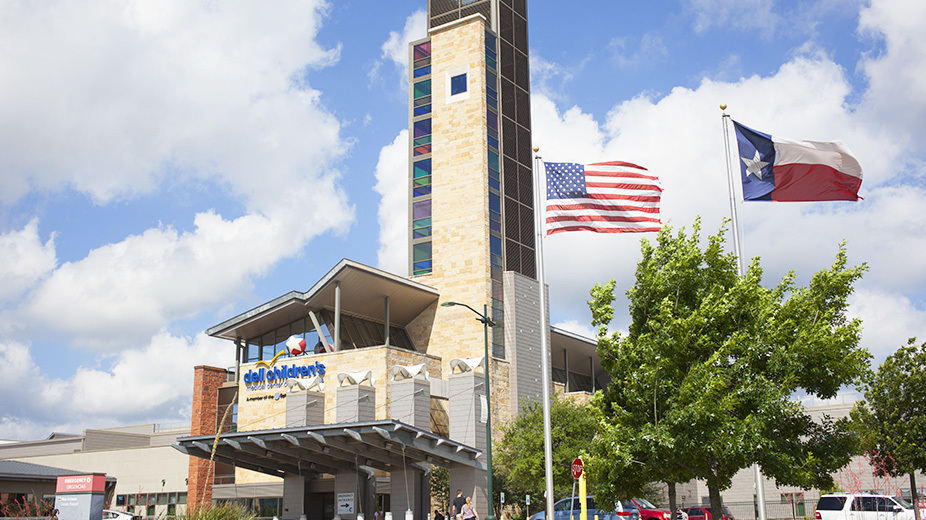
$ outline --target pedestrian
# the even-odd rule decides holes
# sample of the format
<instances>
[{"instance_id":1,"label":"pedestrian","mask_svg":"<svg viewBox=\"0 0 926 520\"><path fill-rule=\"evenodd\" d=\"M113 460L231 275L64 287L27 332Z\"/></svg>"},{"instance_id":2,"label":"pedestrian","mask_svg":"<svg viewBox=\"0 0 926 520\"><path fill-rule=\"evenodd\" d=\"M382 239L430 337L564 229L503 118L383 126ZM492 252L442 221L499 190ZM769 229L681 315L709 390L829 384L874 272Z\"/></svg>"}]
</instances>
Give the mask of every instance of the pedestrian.
<instances>
[{"instance_id":1,"label":"pedestrian","mask_svg":"<svg viewBox=\"0 0 926 520\"><path fill-rule=\"evenodd\" d=\"M379 506L378 505L374 514L374 520L384 520L384 516L382 511L382 507Z\"/></svg>"},{"instance_id":2,"label":"pedestrian","mask_svg":"<svg viewBox=\"0 0 926 520\"><path fill-rule=\"evenodd\" d=\"M478 516L473 506L471 497L466 497L464 506L462 508L462 520L470 520L472 519L479 520Z\"/></svg>"},{"instance_id":3,"label":"pedestrian","mask_svg":"<svg viewBox=\"0 0 926 520\"><path fill-rule=\"evenodd\" d=\"M433 520L445 520L445 516L437 509L434 510Z\"/></svg>"},{"instance_id":4,"label":"pedestrian","mask_svg":"<svg viewBox=\"0 0 926 520\"><path fill-rule=\"evenodd\" d=\"M465 505L466 501L461 489L457 489L455 497L452 502L451 516L453 520L462 520L462 507Z\"/></svg>"}]
</instances>

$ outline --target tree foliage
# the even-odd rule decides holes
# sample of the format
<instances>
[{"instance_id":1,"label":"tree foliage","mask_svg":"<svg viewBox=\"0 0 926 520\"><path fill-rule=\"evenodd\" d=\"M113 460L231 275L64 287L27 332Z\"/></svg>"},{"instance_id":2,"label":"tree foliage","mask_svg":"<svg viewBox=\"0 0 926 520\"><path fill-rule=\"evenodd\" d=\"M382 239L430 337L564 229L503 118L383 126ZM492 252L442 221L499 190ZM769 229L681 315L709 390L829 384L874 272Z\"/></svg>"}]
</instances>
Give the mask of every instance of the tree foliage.
<instances>
[{"instance_id":1,"label":"tree foliage","mask_svg":"<svg viewBox=\"0 0 926 520\"><path fill-rule=\"evenodd\" d=\"M594 286L590 305L598 335L598 354L612 379L607 389L593 401L599 426L590 467L602 498L615 499L625 493L636 493L650 481L684 482L694 478L707 480L713 507L720 508L720 490L729 487L736 472L758 462L764 474L775 478L779 484L809 488L832 486L830 472L846 464L857 448L846 420L815 423L791 397L797 390L824 398L833 397L842 385L856 382L864 372L870 354L858 346L861 322L846 318L847 299L866 266L847 267L845 248L841 244L833 266L815 274L807 287L796 287L792 271L775 288L762 286L762 269L756 257L743 277L738 274L736 256L724 250L723 228L701 247L700 220L696 220L689 236L683 228L676 234L666 225L652 244L644 238L634 286L627 291L632 321L627 335L606 333L612 319L615 281Z\"/></svg>"},{"instance_id":2,"label":"tree foliage","mask_svg":"<svg viewBox=\"0 0 926 520\"><path fill-rule=\"evenodd\" d=\"M908 343L886 359L864 387L865 401L858 403L853 411L853 418L857 420L865 437L865 446L875 472L880 476L893 476L910 475L912 493L916 494L915 470L926 472L926 377L926 343L916 346L916 338L911 338Z\"/></svg>"},{"instance_id":3,"label":"tree foliage","mask_svg":"<svg viewBox=\"0 0 926 520\"><path fill-rule=\"evenodd\" d=\"M532 401L525 404L519 414L509 423L503 427L503 438L496 444L497 450L494 454L494 477L500 491L506 492L506 505L518 504L524 507L524 495L532 495L532 510L538 510L544 507L545 476L542 402ZM596 422L590 407L553 394L551 398L551 438L552 442L554 494L557 498L567 496L572 492L573 479L571 475L571 464L574 459L587 451L596 430ZM589 494L594 491L590 485Z\"/></svg>"}]
</instances>

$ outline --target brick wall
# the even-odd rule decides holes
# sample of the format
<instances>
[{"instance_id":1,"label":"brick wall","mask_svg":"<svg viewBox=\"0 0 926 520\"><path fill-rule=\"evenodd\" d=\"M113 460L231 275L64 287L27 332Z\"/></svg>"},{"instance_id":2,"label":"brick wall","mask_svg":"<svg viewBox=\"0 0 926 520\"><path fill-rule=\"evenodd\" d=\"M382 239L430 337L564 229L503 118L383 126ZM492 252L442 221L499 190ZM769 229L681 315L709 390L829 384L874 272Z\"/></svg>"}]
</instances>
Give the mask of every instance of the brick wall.
<instances>
[{"instance_id":1,"label":"brick wall","mask_svg":"<svg viewBox=\"0 0 926 520\"><path fill-rule=\"evenodd\" d=\"M226 379L226 370L215 367L201 365L194 367L194 381L192 407L191 436L215 434L217 429L218 394L220 388ZM199 457L190 457L187 489L189 505L212 503L212 475L210 469L210 461Z\"/></svg>"}]
</instances>

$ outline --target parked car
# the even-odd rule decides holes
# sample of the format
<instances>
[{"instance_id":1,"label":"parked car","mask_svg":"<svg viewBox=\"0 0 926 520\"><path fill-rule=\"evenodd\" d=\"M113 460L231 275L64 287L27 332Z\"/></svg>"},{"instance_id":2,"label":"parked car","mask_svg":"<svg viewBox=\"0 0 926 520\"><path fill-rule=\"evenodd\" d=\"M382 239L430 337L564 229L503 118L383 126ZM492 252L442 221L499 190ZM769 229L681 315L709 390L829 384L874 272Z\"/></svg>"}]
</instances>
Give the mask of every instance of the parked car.
<instances>
[{"instance_id":1,"label":"parked car","mask_svg":"<svg viewBox=\"0 0 926 520\"><path fill-rule=\"evenodd\" d=\"M814 516L816 520L914 520L913 506L902 498L889 496L864 493L832 493L821 496L817 504ZM926 510L921 509L921 518L926 518Z\"/></svg>"},{"instance_id":2,"label":"parked car","mask_svg":"<svg viewBox=\"0 0 926 520\"><path fill-rule=\"evenodd\" d=\"M694 507L688 508L687 512L688 520L712 520L711 507L700 506L698 507ZM727 507L722 507L722 520L735 520L735 518Z\"/></svg>"},{"instance_id":3,"label":"parked car","mask_svg":"<svg viewBox=\"0 0 926 520\"><path fill-rule=\"evenodd\" d=\"M640 520L640 513L638 508L631 500L619 501L611 511L599 510L597 507L593 497L587 497L586 507L587 507L588 520L594 520L596 514L599 520ZM581 513L581 503L578 497L567 498L562 499L554 503L554 520L578 520ZM530 517L530 520L545 520L545 511L541 510Z\"/></svg>"},{"instance_id":4,"label":"parked car","mask_svg":"<svg viewBox=\"0 0 926 520\"><path fill-rule=\"evenodd\" d=\"M657 508L657 507L647 500L642 498L634 498L630 499L639 510L639 516L641 520L669 520L671 517L669 510Z\"/></svg>"},{"instance_id":5,"label":"parked car","mask_svg":"<svg viewBox=\"0 0 926 520\"><path fill-rule=\"evenodd\" d=\"M125 512L114 510L103 510L102 519L105 520L141 520L141 516Z\"/></svg>"}]
</instances>

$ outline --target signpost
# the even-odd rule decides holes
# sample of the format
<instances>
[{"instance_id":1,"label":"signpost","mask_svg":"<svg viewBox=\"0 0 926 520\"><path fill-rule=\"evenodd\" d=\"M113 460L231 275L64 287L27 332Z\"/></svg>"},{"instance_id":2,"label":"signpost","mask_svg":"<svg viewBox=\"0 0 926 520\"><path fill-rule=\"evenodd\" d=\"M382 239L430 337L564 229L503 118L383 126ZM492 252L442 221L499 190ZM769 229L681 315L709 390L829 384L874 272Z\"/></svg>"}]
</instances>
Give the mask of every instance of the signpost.
<instances>
[{"instance_id":1,"label":"signpost","mask_svg":"<svg viewBox=\"0 0 926 520\"><path fill-rule=\"evenodd\" d=\"M88 474L84 475L58 476L57 481L55 500L55 507L58 511L57 519L62 520L101 520L104 503L105 481L105 474Z\"/></svg>"}]
</instances>

